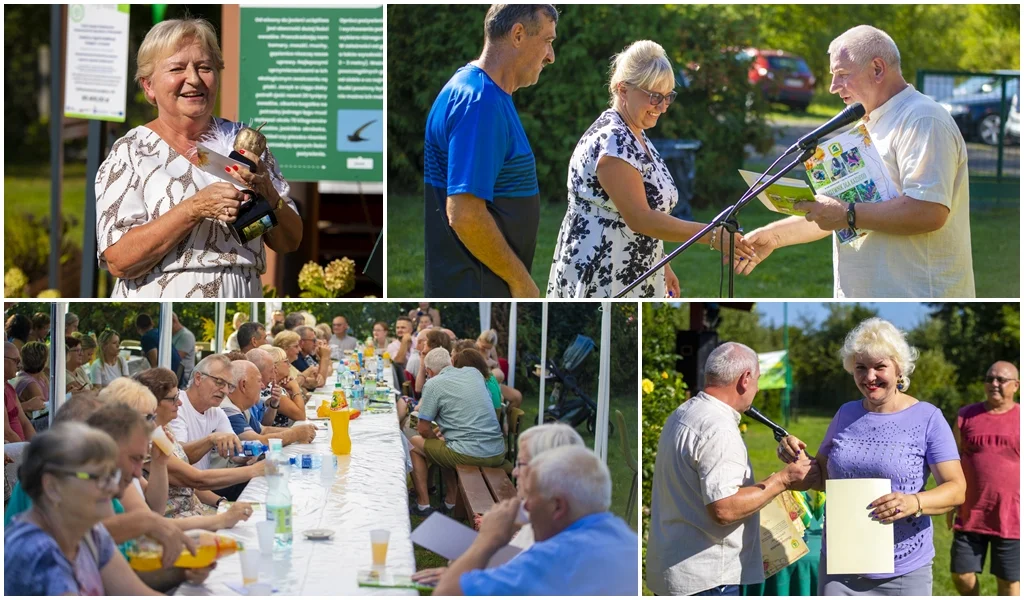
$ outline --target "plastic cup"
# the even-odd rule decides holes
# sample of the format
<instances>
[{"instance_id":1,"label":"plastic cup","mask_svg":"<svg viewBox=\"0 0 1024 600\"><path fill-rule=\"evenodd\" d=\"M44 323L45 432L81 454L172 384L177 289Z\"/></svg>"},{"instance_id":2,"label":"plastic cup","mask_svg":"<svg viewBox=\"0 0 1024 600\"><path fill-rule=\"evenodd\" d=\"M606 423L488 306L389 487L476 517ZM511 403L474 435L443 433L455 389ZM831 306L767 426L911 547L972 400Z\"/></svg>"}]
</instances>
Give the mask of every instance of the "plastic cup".
<instances>
[{"instance_id":1,"label":"plastic cup","mask_svg":"<svg viewBox=\"0 0 1024 600\"><path fill-rule=\"evenodd\" d=\"M153 431L150 437L153 444L159 448L162 452L168 456L173 456L174 452L174 447L172 443L163 428L164 427L157 426Z\"/></svg>"},{"instance_id":2,"label":"plastic cup","mask_svg":"<svg viewBox=\"0 0 1024 600\"><path fill-rule=\"evenodd\" d=\"M386 564L386 558L390 534L389 530L384 530L379 529L370 531L373 565L382 566Z\"/></svg>"},{"instance_id":3,"label":"plastic cup","mask_svg":"<svg viewBox=\"0 0 1024 600\"><path fill-rule=\"evenodd\" d=\"M260 562L260 552L250 549L239 552L242 570L243 586L247 587L258 582Z\"/></svg>"},{"instance_id":4,"label":"plastic cup","mask_svg":"<svg viewBox=\"0 0 1024 600\"><path fill-rule=\"evenodd\" d=\"M275 531L276 525L274 521L264 521L256 524L259 544L261 554L266 555L272 555L274 549L275 537Z\"/></svg>"}]
</instances>

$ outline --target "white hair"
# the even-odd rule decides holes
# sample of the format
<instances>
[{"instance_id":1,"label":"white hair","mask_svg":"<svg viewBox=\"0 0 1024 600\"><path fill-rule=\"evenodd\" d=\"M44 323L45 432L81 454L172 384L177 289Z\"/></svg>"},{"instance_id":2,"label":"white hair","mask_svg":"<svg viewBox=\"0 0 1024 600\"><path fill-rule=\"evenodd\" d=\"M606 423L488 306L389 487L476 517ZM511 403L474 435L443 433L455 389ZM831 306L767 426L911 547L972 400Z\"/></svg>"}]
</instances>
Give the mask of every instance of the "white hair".
<instances>
[{"instance_id":1,"label":"white hair","mask_svg":"<svg viewBox=\"0 0 1024 600\"><path fill-rule=\"evenodd\" d=\"M422 363L424 367L435 373L438 373L445 368L452 365L451 355L446 349L438 347L432 350L424 357Z\"/></svg>"},{"instance_id":2,"label":"white hair","mask_svg":"<svg viewBox=\"0 0 1024 600\"><path fill-rule=\"evenodd\" d=\"M612 57L609 83L610 105L615 107L618 96L618 86L622 83L649 90L661 82L667 82L674 83L673 69L663 47L655 42L648 40L641 40L633 43L621 52Z\"/></svg>"},{"instance_id":3,"label":"white hair","mask_svg":"<svg viewBox=\"0 0 1024 600\"><path fill-rule=\"evenodd\" d=\"M585 446L584 441L578 432L570 426L564 423L546 423L526 429L519 437L520 448L526 448L532 459L542 453L560 447L574 445Z\"/></svg>"},{"instance_id":4,"label":"white hair","mask_svg":"<svg viewBox=\"0 0 1024 600\"><path fill-rule=\"evenodd\" d=\"M899 50L893 39L885 32L877 28L867 25L859 25L848 30L833 40L828 49L828 54L833 57L838 55L845 49L851 61L862 66L869 64L875 58L881 58L889 68L899 72L901 63Z\"/></svg>"},{"instance_id":5,"label":"white hair","mask_svg":"<svg viewBox=\"0 0 1024 600\"><path fill-rule=\"evenodd\" d=\"M260 348L253 348L246 353L247 360L256 366L261 371L265 368L272 368L273 366L274 360L270 353Z\"/></svg>"},{"instance_id":6,"label":"white hair","mask_svg":"<svg viewBox=\"0 0 1024 600\"><path fill-rule=\"evenodd\" d=\"M575 520L588 515L607 511L611 504L612 487L608 468L593 452L584 446L570 445L549 450L530 460L530 476L537 493L546 498L561 497L568 501L570 513Z\"/></svg>"},{"instance_id":7,"label":"white hair","mask_svg":"<svg viewBox=\"0 0 1024 600\"><path fill-rule=\"evenodd\" d=\"M236 360L231 362L231 367L232 375L235 379L236 383L240 383L251 370L258 374L258 369L254 363L247 360Z\"/></svg>"},{"instance_id":8,"label":"white hair","mask_svg":"<svg viewBox=\"0 0 1024 600\"><path fill-rule=\"evenodd\" d=\"M905 334L890 322L875 316L862 322L848 334L840 351L844 367L847 372L853 373L858 355L879 359L891 359L904 383L904 393L909 387L909 377L914 371L919 352L907 342Z\"/></svg>"},{"instance_id":9,"label":"white hair","mask_svg":"<svg viewBox=\"0 0 1024 600\"><path fill-rule=\"evenodd\" d=\"M215 363L221 364L223 368L229 372L232 372L232 361L226 355L220 354L211 354L198 362L193 369L190 379L190 384L195 385L195 378L197 373L208 374L211 366Z\"/></svg>"},{"instance_id":10,"label":"white hair","mask_svg":"<svg viewBox=\"0 0 1024 600\"><path fill-rule=\"evenodd\" d=\"M734 342L726 342L715 349L709 356L706 362L704 370L705 384L711 386L723 386L731 384L740 378L745 372L749 371L753 374L757 374L759 362L757 355L752 349L745 345Z\"/></svg>"}]
</instances>

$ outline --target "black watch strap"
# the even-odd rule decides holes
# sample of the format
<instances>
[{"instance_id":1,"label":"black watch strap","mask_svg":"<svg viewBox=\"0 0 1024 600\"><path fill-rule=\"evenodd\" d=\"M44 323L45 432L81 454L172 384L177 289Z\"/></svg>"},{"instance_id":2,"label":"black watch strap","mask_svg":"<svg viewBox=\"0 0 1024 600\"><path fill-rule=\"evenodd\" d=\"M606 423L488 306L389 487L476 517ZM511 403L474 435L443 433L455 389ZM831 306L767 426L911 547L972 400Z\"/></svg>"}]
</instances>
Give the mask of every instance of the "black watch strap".
<instances>
[{"instance_id":1,"label":"black watch strap","mask_svg":"<svg viewBox=\"0 0 1024 600\"><path fill-rule=\"evenodd\" d=\"M852 202L848 204L847 213L847 220L848 224L851 229L856 229L856 216L855 209L856 203Z\"/></svg>"}]
</instances>

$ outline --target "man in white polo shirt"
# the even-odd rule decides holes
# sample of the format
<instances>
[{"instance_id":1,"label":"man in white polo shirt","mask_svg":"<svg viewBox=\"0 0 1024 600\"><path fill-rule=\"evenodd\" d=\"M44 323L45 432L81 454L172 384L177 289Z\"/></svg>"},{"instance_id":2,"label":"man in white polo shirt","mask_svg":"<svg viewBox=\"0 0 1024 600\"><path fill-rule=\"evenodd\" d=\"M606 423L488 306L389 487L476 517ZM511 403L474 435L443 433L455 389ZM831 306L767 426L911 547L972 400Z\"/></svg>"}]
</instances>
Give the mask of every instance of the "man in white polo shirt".
<instances>
[{"instance_id":1,"label":"man in white polo shirt","mask_svg":"<svg viewBox=\"0 0 1024 600\"><path fill-rule=\"evenodd\" d=\"M332 322L332 330L333 334L329 340L329 344L332 350L332 357L336 358L340 358L345 351L356 350L359 341L348 333L349 327L346 317L340 315L335 317Z\"/></svg>"},{"instance_id":2,"label":"man in white polo shirt","mask_svg":"<svg viewBox=\"0 0 1024 600\"><path fill-rule=\"evenodd\" d=\"M738 429L741 413L749 408L758 390L759 367L756 353L742 344L727 342L714 350L706 361L704 390L675 410L666 422L660 437L652 485L652 503L646 567L648 587L657 595L739 595L739 585L759 583L764 580L759 531L759 511L786 489L806 489L817 480L817 465L805 457L756 484L745 445Z\"/></svg>"},{"instance_id":3,"label":"man in white polo shirt","mask_svg":"<svg viewBox=\"0 0 1024 600\"><path fill-rule=\"evenodd\" d=\"M850 29L834 40L828 49L832 79L830 92L839 95L846 104L861 103L866 111L864 121L881 159L901 195L883 202L850 204L819 194L814 203L797 203L796 208L809 211L806 217L792 217L769 224L746 235L762 260L776 248L818 240L847 227L868 232L866 236L844 245L833 235L834 297L841 298L897 297L902 298L936 298L975 297L969 217L969 188L966 144L948 110L910 86L901 75L899 50L890 36L875 27L863 25ZM748 273L757 265L748 261L740 261L736 272Z\"/></svg>"},{"instance_id":4,"label":"man in white polo shirt","mask_svg":"<svg viewBox=\"0 0 1024 600\"><path fill-rule=\"evenodd\" d=\"M230 359L220 354L212 354L201 360L194 369L189 387L179 392L181 403L177 416L169 425L172 433L182 445L191 464L201 471L210 468L210 453L215 451L222 457L234 456L242 450L242 446L220 404L236 388Z\"/></svg>"}]
</instances>

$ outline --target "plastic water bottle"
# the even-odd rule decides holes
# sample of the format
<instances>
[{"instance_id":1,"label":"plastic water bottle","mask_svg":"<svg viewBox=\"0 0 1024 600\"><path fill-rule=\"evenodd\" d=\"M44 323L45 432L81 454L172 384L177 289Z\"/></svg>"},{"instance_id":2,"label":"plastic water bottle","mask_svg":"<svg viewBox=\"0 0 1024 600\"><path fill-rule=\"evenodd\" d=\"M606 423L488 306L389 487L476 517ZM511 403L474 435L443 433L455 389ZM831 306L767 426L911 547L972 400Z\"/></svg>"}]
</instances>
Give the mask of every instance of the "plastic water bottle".
<instances>
[{"instance_id":1,"label":"plastic water bottle","mask_svg":"<svg viewBox=\"0 0 1024 600\"><path fill-rule=\"evenodd\" d=\"M375 397L377 385L375 377L368 375L365 380L365 387L364 391L366 396L370 398Z\"/></svg>"},{"instance_id":2,"label":"plastic water bottle","mask_svg":"<svg viewBox=\"0 0 1024 600\"><path fill-rule=\"evenodd\" d=\"M269 446L265 445L258 441L242 441L243 450L239 455L252 457L261 455L269 450Z\"/></svg>"},{"instance_id":3,"label":"plastic water bottle","mask_svg":"<svg viewBox=\"0 0 1024 600\"><path fill-rule=\"evenodd\" d=\"M276 438L271 440L270 451L268 455L265 475L268 481L268 488L266 500L266 519L275 523L275 541L277 546L291 547L293 537L292 524L292 499L289 487L289 460L283 455L282 441Z\"/></svg>"},{"instance_id":4,"label":"plastic water bottle","mask_svg":"<svg viewBox=\"0 0 1024 600\"><path fill-rule=\"evenodd\" d=\"M378 359L376 369L376 377L378 382L383 383L384 379L383 360Z\"/></svg>"},{"instance_id":5,"label":"plastic water bottle","mask_svg":"<svg viewBox=\"0 0 1024 600\"><path fill-rule=\"evenodd\" d=\"M352 390L352 395L353 401L358 402L362 402L364 392L362 384L357 380L354 384Z\"/></svg>"}]
</instances>

